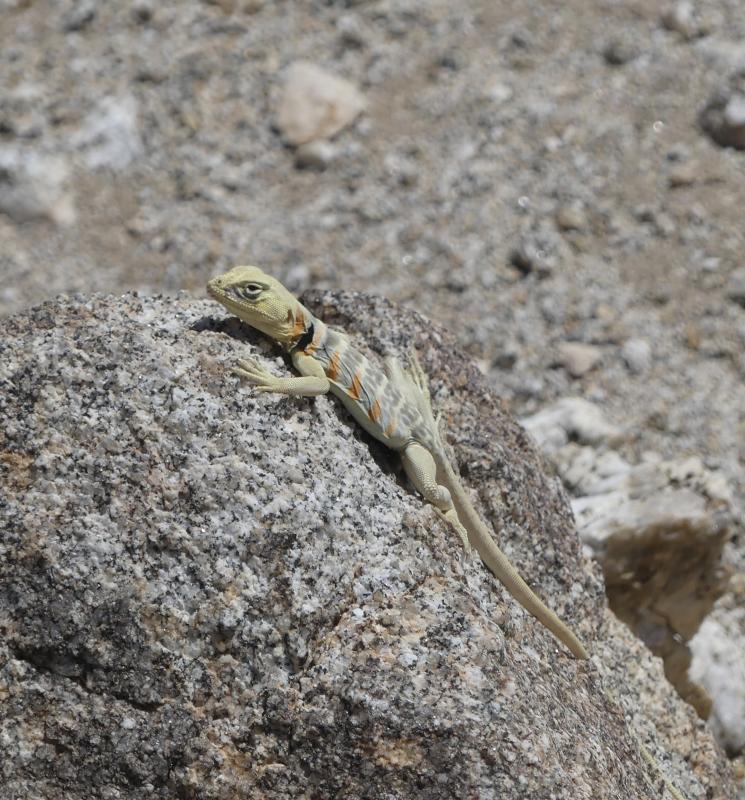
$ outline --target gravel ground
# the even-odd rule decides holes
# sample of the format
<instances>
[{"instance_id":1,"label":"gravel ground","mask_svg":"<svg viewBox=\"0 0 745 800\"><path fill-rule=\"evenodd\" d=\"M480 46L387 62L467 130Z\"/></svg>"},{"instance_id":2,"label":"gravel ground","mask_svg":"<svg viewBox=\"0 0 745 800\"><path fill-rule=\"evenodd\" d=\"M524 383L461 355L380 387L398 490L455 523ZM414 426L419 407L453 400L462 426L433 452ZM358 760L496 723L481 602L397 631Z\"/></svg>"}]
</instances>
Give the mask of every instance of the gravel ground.
<instances>
[{"instance_id":1,"label":"gravel ground","mask_svg":"<svg viewBox=\"0 0 745 800\"><path fill-rule=\"evenodd\" d=\"M329 0L301 3L248 0L119 3L0 1L0 312L11 313L63 291L201 292L207 277L236 263L258 263L298 290L308 285L373 291L416 308L452 329L516 414L529 414L558 398L579 394L601 405L608 419L629 433L620 451L633 462L650 450L668 458L694 454L724 472L733 489L740 520L745 501L745 155L745 142L745 17L742 0L670 4L647 0L570 0L549 11L535 3L474 1L464 7L439 0ZM290 64L303 58L350 82L362 93L367 109L332 138L309 150L295 150L278 131L280 94ZM745 539L741 522L727 553L733 567L745 571Z\"/></svg>"}]
</instances>

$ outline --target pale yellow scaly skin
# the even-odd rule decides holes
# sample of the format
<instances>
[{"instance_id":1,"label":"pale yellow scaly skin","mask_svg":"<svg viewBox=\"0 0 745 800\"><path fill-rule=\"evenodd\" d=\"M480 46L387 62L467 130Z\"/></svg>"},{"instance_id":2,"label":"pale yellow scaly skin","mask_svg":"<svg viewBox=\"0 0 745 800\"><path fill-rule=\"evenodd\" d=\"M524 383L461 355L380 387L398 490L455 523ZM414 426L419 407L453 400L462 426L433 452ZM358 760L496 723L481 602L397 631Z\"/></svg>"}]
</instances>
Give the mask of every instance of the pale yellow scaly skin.
<instances>
[{"instance_id":1,"label":"pale yellow scaly skin","mask_svg":"<svg viewBox=\"0 0 745 800\"><path fill-rule=\"evenodd\" d=\"M346 334L330 329L299 302L280 282L253 266L239 266L208 282L207 292L228 310L281 345L289 354L299 377L276 377L253 360L240 360L233 372L253 384L256 391L299 396L312 396L333 392L367 432L401 455L405 470L416 488L454 528L467 551L473 545L483 561L519 603L539 620L580 660L589 657L578 637L533 593L494 541L488 528L478 515L447 457L432 409L426 379L415 356L406 371L396 359L389 358L381 365L373 364L353 346ZM676 800L684 799L637 737L639 748L645 760L661 775L666 787Z\"/></svg>"}]
</instances>

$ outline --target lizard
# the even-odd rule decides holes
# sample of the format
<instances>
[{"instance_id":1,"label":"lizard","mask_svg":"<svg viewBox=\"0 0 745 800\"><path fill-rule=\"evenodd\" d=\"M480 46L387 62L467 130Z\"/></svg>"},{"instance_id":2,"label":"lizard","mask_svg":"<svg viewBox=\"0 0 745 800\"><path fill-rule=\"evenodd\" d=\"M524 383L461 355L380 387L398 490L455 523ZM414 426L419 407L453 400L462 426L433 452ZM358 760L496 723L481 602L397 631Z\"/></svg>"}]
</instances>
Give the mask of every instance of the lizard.
<instances>
[{"instance_id":1,"label":"lizard","mask_svg":"<svg viewBox=\"0 0 745 800\"><path fill-rule=\"evenodd\" d=\"M299 375L291 377L277 377L254 360L240 359L232 372L253 385L256 391L310 397L331 393L338 397L362 428L390 449L400 454L405 472L415 488L451 526L460 538L466 553L473 547L484 563L519 603L536 618L579 659L588 659L588 652L577 636L530 588L495 542L490 531L477 512L447 456L439 425L433 414L427 380L414 354L407 369L393 356L386 357L381 364L374 363L358 350L347 335L329 327L309 311L276 279L254 266L238 266L208 282L207 293L250 326L258 330L282 347Z\"/></svg>"}]
</instances>

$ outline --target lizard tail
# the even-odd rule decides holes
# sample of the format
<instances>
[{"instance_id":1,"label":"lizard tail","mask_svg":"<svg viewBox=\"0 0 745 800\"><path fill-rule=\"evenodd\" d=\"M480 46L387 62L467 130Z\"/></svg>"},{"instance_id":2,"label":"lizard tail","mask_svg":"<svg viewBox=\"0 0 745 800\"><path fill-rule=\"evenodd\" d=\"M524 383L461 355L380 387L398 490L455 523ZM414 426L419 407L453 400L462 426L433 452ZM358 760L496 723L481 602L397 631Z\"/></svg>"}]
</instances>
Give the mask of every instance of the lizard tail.
<instances>
[{"instance_id":1,"label":"lizard tail","mask_svg":"<svg viewBox=\"0 0 745 800\"><path fill-rule=\"evenodd\" d=\"M526 583L494 541L489 531L478 515L444 453L439 448L434 450L433 455L439 472L438 481L444 484L450 492L459 518L468 532L470 542L474 546L482 560L515 599L561 641L566 645L576 658L585 660L589 657L585 648L578 638L560 618L542 602Z\"/></svg>"}]
</instances>

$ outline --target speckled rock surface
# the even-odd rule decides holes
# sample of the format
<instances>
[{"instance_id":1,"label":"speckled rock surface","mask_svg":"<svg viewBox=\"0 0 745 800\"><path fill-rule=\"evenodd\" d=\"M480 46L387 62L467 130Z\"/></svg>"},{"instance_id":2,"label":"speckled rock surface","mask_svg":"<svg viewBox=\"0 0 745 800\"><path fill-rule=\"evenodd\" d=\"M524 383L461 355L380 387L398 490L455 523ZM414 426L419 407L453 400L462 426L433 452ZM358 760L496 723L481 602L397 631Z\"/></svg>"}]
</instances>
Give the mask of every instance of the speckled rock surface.
<instances>
[{"instance_id":1,"label":"speckled rock surface","mask_svg":"<svg viewBox=\"0 0 745 800\"><path fill-rule=\"evenodd\" d=\"M453 339L417 316L357 295L314 294L307 301L328 320L363 335L372 349L404 351L418 345L462 473L507 552L535 588L583 635L594 657L577 663L474 562L463 563L457 543L440 519L404 486L389 453L362 435L332 398L292 399L253 395L224 370L241 354L266 358L276 371L287 368L266 343L206 302L168 298L74 298L51 302L4 321L0 353L0 798L526 798L659 797L659 787L639 754L630 726L689 798L733 798L728 766L700 721L663 680L659 664L604 608L598 572L581 554L566 498L521 429L502 409L479 373L455 348Z\"/></svg>"}]
</instances>

